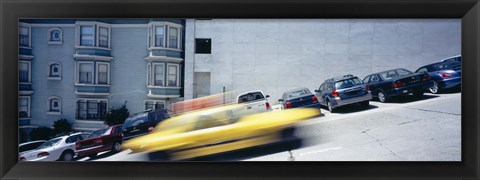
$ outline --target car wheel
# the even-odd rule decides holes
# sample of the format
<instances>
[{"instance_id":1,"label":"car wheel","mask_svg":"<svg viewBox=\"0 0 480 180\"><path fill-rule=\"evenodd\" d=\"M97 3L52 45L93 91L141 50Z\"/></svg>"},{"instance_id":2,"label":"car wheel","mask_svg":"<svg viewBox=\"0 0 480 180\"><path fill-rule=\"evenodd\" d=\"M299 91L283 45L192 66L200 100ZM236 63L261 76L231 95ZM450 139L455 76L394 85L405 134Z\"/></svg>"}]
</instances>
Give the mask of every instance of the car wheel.
<instances>
[{"instance_id":1,"label":"car wheel","mask_svg":"<svg viewBox=\"0 0 480 180\"><path fill-rule=\"evenodd\" d=\"M387 102L387 98L385 94L381 91L378 92L378 97L379 101L383 103Z\"/></svg>"},{"instance_id":2,"label":"car wheel","mask_svg":"<svg viewBox=\"0 0 480 180\"><path fill-rule=\"evenodd\" d=\"M439 92L439 89L438 84L435 80L433 83L434 84L433 87L429 88L429 91L433 94L435 94Z\"/></svg>"},{"instance_id":3,"label":"car wheel","mask_svg":"<svg viewBox=\"0 0 480 180\"><path fill-rule=\"evenodd\" d=\"M333 113L334 109L329 101L327 101L327 107L329 111L329 112Z\"/></svg>"},{"instance_id":4,"label":"car wheel","mask_svg":"<svg viewBox=\"0 0 480 180\"><path fill-rule=\"evenodd\" d=\"M73 153L68 151L66 151L62 153L61 158L62 161L72 161L73 159Z\"/></svg>"},{"instance_id":5,"label":"car wheel","mask_svg":"<svg viewBox=\"0 0 480 180\"><path fill-rule=\"evenodd\" d=\"M112 147L112 151L115 152L119 152L121 149L121 144L119 142L115 142L113 146Z\"/></svg>"}]
</instances>

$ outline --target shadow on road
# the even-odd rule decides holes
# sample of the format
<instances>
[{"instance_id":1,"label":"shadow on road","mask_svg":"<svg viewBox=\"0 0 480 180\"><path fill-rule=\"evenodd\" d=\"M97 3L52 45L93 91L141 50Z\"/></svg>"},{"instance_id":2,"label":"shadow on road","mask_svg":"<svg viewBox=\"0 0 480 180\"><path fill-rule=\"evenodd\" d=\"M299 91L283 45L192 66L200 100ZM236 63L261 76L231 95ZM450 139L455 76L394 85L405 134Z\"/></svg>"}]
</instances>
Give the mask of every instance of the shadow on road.
<instances>
[{"instance_id":1,"label":"shadow on road","mask_svg":"<svg viewBox=\"0 0 480 180\"><path fill-rule=\"evenodd\" d=\"M424 100L440 97L438 95L430 94L424 94L424 95L420 97L416 97L411 95L403 96L393 97L386 103L390 103L392 104L396 103L400 104L407 103Z\"/></svg>"},{"instance_id":2,"label":"shadow on road","mask_svg":"<svg viewBox=\"0 0 480 180\"><path fill-rule=\"evenodd\" d=\"M108 152L100 154L94 157L90 157L86 156L82 157L77 157L78 159L76 160L81 159L86 157L89 158L84 161L91 161L104 158L111 156L118 153L119 152L108 151Z\"/></svg>"},{"instance_id":3,"label":"shadow on road","mask_svg":"<svg viewBox=\"0 0 480 180\"><path fill-rule=\"evenodd\" d=\"M364 107L359 104L352 104L350 105L338 107L336 109L335 108L333 113L344 114L356 112L364 111L378 108L378 106L372 105L371 104L367 107ZM326 111L328 111L326 107L321 107Z\"/></svg>"}]
</instances>

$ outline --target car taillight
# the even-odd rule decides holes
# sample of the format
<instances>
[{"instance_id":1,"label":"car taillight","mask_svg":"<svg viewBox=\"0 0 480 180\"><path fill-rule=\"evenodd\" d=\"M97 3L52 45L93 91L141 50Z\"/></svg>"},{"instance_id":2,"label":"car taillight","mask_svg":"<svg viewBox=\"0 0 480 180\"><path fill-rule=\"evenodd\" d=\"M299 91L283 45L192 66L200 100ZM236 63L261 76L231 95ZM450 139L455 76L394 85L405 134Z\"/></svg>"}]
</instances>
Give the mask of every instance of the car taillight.
<instances>
[{"instance_id":1,"label":"car taillight","mask_svg":"<svg viewBox=\"0 0 480 180\"><path fill-rule=\"evenodd\" d=\"M424 75L422 79L423 81L427 81L431 79L429 75Z\"/></svg>"},{"instance_id":2,"label":"car taillight","mask_svg":"<svg viewBox=\"0 0 480 180\"><path fill-rule=\"evenodd\" d=\"M367 84L366 83L365 87L368 92L370 89L369 85Z\"/></svg>"},{"instance_id":3,"label":"car taillight","mask_svg":"<svg viewBox=\"0 0 480 180\"><path fill-rule=\"evenodd\" d=\"M448 78L453 77L453 74L451 73L443 73L440 75L444 78Z\"/></svg>"},{"instance_id":4,"label":"car taillight","mask_svg":"<svg viewBox=\"0 0 480 180\"><path fill-rule=\"evenodd\" d=\"M150 133L151 132L155 129L153 128L155 127L149 126L147 131Z\"/></svg>"},{"instance_id":5,"label":"car taillight","mask_svg":"<svg viewBox=\"0 0 480 180\"><path fill-rule=\"evenodd\" d=\"M124 134L122 132L121 135L122 139L124 136Z\"/></svg>"},{"instance_id":6,"label":"car taillight","mask_svg":"<svg viewBox=\"0 0 480 180\"><path fill-rule=\"evenodd\" d=\"M93 142L95 142L95 144L99 144L103 143L103 140L101 139L97 139Z\"/></svg>"},{"instance_id":7,"label":"car taillight","mask_svg":"<svg viewBox=\"0 0 480 180\"><path fill-rule=\"evenodd\" d=\"M312 96L312 102L314 103L318 102L318 100L316 96Z\"/></svg>"},{"instance_id":8,"label":"car taillight","mask_svg":"<svg viewBox=\"0 0 480 180\"><path fill-rule=\"evenodd\" d=\"M286 102L285 107L287 109L292 107L292 103L290 102Z\"/></svg>"},{"instance_id":9,"label":"car taillight","mask_svg":"<svg viewBox=\"0 0 480 180\"><path fill-rule=\"evenodd\" d=\"M391 87L395 88L400 87L405 85L405 83L403 82L397 82L391 85L393 86Z\"/></svg>"},{"instance_id":10,"label":"car taillight","mask_svg":"<svg viewBox=\"0 0 480 180\"><path fill-rule=\"evenodd\" d=\"M47 156L50 154L47 152L40 152L37 156L37 158L41 158L42 157Z\"/></svg>"},{"instance_id":11,"label":"car taillight","mask_svg":"<svg viewBox=\"0 0 480 180\"><path fill-rule=\"evenodd\" d=\"M270 105L267 101L266 103L266 109L269 110L271 109Z\"/></svg>"},{"instance_id":12,"label":"car taillight","mask_svg":"<svg viewBox=\"0 0 480 180\"><path fill-rule=\"evenodd\" d=\"M338 92L335 90L331 92L332 96L337 97L339 96Z\"/></svg>"},{"instance_id":13,"label":"car taillight","mask_svg":"<svg viewBox=\"0 0 480 180\"><path fill-rule=\"evenodd\" d=\"M21 157L20 156L19 161L26 161L26 158L25 157Z\"/></svg>"}]
</instances>

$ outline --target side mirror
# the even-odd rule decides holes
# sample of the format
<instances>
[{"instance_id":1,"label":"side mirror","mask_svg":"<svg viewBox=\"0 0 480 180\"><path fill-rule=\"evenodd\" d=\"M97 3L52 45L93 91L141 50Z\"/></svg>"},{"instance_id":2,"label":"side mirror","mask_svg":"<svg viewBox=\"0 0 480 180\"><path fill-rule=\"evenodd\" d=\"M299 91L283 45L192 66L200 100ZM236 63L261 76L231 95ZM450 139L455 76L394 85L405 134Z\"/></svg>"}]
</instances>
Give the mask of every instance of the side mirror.
<instances>
[{"instance_id":1,"label":"side mirror","mask_svg":"<svg viewBox=\"0 0 480 180\"><path fill-rule=\"evenodd\" d=\"M267 95L264 97L268 98L271 96Z\"/></svg>"},{"instance_id":2,"label":"side mirror","mask_svg":"<svg viewBox=\"0 0 480 180\"><path fill-rule=\"evenodd\" d=\"M283 102L283 99L278 99L279 102Z\"/></svg>"}]
</instances>

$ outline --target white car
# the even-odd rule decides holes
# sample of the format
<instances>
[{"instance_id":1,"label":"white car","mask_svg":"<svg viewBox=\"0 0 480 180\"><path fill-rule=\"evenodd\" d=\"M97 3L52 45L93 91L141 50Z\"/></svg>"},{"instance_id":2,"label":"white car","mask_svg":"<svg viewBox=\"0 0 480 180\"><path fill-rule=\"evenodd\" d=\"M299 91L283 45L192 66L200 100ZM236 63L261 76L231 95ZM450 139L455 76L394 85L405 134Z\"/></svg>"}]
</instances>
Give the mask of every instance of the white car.
<instances>
[{"instance_id":1,"label":"white car","mask_svg":"<svg viewBox=\"0 0 480 180\"><path fill-rule=\"evenodd\" d=\"M76 133L72 134L54 138L44 143L34 150L29 151L19 154L19 161L54 161L58 160L63 161L69 161L73 160L76 150L75 143L80 140L86 139L89 134L87 133Z\"/></svg>"}]
</instances>

